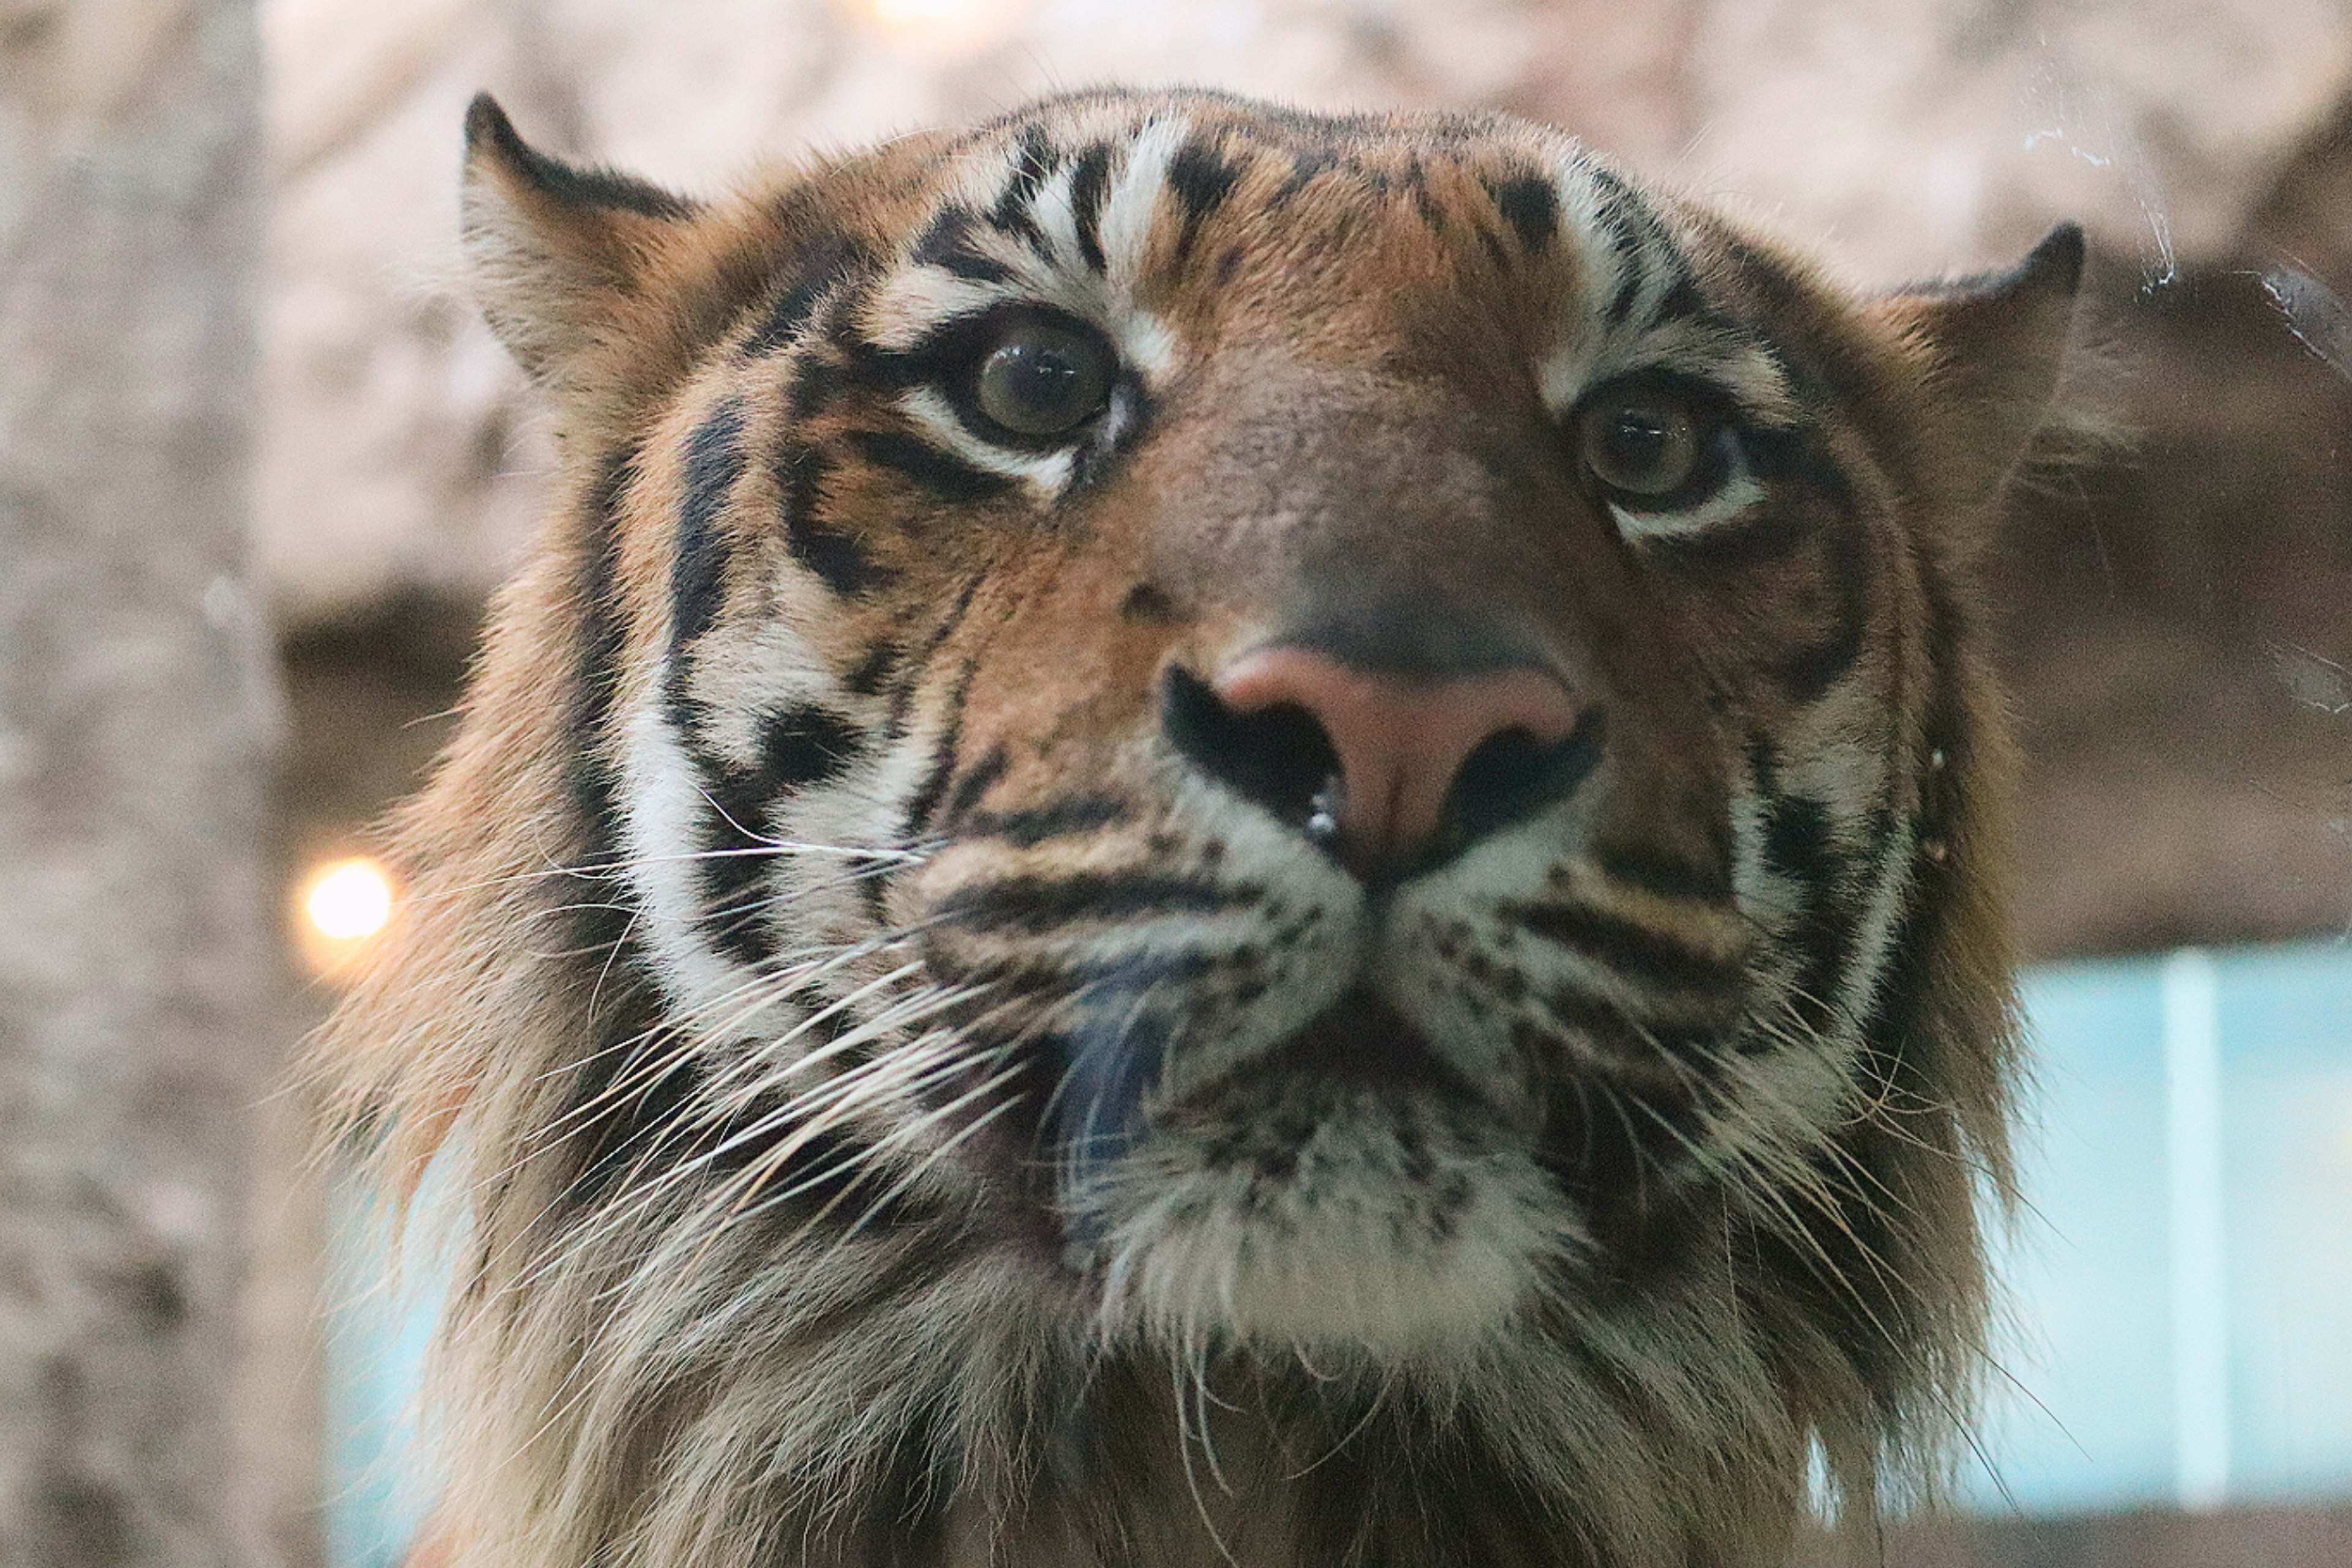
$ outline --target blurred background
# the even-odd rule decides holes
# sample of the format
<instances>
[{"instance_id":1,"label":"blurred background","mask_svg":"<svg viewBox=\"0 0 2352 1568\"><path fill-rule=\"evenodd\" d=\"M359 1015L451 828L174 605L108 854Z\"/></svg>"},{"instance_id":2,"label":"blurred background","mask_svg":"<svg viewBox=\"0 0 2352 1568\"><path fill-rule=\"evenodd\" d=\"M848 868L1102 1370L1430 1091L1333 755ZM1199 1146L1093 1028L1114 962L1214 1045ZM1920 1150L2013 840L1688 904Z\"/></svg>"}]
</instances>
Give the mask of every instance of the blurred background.
<instances>
[{"instance_id":1,"label":"blurred background","mask_svg":"<svg viewBox=\"0 0 2352 1568\"><path fill-rule=\"evenodd\" d=\"M1821 240L1856 281L1882 284L2005 263L2065 216L2095 237L2094 289L2124 363L2135 446L2024 500L1991 560L2003 657L2029 752L2021 904L2042 1062L2028 1134L2028 1205L2003 1247L2012 1290L1987 1430L1953 1522L1891 1538L1891 1564L2352 1564L2352 5L2341 0L0 0L0 1563L238 1561L310 1568L389 1565L420 1500L397 1454L417 1318L372 1279L377 1241L301 1150L300 1107L268 1088L346 959L400 911L367 833L441 744L486 596L519 556L551 461L549 435L458 288L454 178L464 102L487 86L538 144L698 192L758 161L985 114L1038 91L1107 79L1209 83L1318 107L1483 106L1551 121L1640 168ZM235 1544L231 1558L170 1555L132 1502L148 1439L55 1436L103 1404L82 1385L151 1329L133 1291L142 1247L191 1269L194 1383L222 1401L215 1458L174 1481ZM128 1014L49 1029L99 991L127 986L207 1029L199 1122L97 1205L155 1106L119 1089L159 1069ZM126 941L176 953L194 941L228 955L176 991L119 960ZM121 734L100 791L43 740L102 720ZM44 1251L43 1225L104 1213L116 1242ZM127 926L121 902L175 854L180 890ZM60 1339L42 1315L105 1300L115 1328ZM174 715L199 767L159 763ZM168 773L189 798L131 809ZM79 707L50 668L95 671Z\"/></svg>"}]
</instances>

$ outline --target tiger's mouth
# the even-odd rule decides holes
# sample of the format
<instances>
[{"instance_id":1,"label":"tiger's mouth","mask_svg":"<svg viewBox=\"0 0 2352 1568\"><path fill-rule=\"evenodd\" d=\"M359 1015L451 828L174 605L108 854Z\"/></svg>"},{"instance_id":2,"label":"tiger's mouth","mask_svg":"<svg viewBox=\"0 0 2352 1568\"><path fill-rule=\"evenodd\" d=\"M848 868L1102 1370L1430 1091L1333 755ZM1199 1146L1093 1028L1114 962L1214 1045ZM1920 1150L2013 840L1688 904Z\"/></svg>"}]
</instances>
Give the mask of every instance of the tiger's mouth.
<instances>
[{"instance_id":1,"label":"tiger's mouth","mask_svg":"<svg viewBox=\"0 0 2352 1568\"><path fill-rule=\"evenodd\" d=\"M1417 1352L1482 1341L1515 1317L1561 1262L1585 1245L1579 1220L1538 1155L1536 1110L1483 1087L1370 978L1356 977L1302 1023L1214 1074L1168 1091L1155 1053L1132 1043L1074 1059L1058 1121L1058 1203L1071 1262L1096 1285L1107 1323L1178 1340Z\"/></svg>"},{"instance_id":2,"label":"tiger's mouth","mask_svg":"<svg viewBox=\"0 0 2352 1568\"><path fill-rule=\"evenodd\" d=\"M1257 1070L1271 1075L1297 1075L1337 1086L1360 1086L1376 1092L1421 1092L1467 1104L1484 1098L1464 1075L1448 1064L1428 1035L1368 984L1359 983L1266 1052Z\"/></svg>"}]
</instances>

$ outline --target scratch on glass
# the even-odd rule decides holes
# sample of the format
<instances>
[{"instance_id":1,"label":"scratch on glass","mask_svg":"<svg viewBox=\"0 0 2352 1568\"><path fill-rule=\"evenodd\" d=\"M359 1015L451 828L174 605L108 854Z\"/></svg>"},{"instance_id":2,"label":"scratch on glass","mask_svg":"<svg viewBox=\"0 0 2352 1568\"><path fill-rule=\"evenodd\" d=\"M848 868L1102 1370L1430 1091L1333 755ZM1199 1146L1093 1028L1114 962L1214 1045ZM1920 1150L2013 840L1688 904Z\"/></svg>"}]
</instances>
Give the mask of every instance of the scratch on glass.
<instances>
[{"instance_id":1,"label":"scratch on glass","mask_svg":"<svg viewBox=\"0 0 2352 1568\"><path fill-rule=\"evenodd\" d=\"M2293 266L2282 265L2261 274L2260 282L2272 305L2292 334L2313 355L2348 381L2352 381L2352 310L2338 295L2307 273Z\"/></svg>"},{"instance_id":2,"label":"scratch on glass","mask_svg":"<svg viewBox=\"0 0 2352 1568\"><path fill-rule=\"evenodd\" d=\"M2023 146L2029 152L2047 142L2087 165L2114 174L2147 225L2155 254L2152 263L2143 268L2141 294L2149 296L2179 280L2179 268L2161 188L2145 148L2118 114L2108 94L2095 83L2083 81L2044 38L2039 38L2042 53L2026 82L2024 109L2042 126L2025 135Z\"/></svg>"},{"instance_id":3,"label":"scratch on glass","mask_svg":"<svg viewBox=\"0 0 2352 1568\"><path fill-rule=\"evenodd\" d=\"M2273 643L2270 647L2274 669L2283 687L2295 701L2336 717L2352 713L2352 669L2309 648L2288 643Z\"/></svg>"}]
</instances>

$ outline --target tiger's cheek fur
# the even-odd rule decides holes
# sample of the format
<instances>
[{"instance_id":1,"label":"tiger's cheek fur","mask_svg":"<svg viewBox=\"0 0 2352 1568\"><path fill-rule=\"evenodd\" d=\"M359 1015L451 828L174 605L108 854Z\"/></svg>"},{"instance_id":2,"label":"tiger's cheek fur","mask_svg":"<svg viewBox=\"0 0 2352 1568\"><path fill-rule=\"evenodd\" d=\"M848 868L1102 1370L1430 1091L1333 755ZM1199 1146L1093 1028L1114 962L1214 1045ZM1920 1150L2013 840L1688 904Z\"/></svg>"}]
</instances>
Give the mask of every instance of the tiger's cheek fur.
<instances>
[{"instance_id":1,"label":"tiger's cheek fur","mask_svg":"<svg viewBox=\"0 0 2352 1568\"><path fill-rule=\"evenodd\" d=\"M467 221L492 320L557 405L579 472L495 630L457 749L403 827L424 910L331 1032L343 1113L412 1175L437 1151L464 1214L442 1388L453 1418L452 1549L467 1568L1239 1563L1247 1568L1747 1568L1786 1547L1816 1446L1855 1521L1964 1396L1983 1304L1974 1173L2000 1173L2011 1031L1998 861L2006 747L1960 562L2053 391L2080 247L2061 235L2005 280L1864 301L1688 201L1643 188L1557 134L1500 117L1320 118L1208 94L1097 92L803 169L709 206L532 152L489 105L469 121ZM1645 488L1639 462L1683 430L1690 462Z\"/></svg>"}]
</instances>

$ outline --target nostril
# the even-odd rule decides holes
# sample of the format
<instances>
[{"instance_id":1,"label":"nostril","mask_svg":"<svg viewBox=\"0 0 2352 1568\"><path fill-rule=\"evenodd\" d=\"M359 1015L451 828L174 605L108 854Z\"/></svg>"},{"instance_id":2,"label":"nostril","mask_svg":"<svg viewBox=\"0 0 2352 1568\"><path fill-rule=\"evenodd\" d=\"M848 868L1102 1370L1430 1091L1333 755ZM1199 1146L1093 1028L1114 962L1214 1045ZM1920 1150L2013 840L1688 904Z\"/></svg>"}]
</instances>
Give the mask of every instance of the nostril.
<instances>
[{"instance_id":1,"label":"nostril","mask_svg":"<svg viewBox=\"0 0 2352 1568\"><path fill-rule=\"evenodd\" d=\"M1177 750L1197 767L1288 822L1303 827L1328 805L1341 771L1339 754L1321 722L1303 706L1285 702L1242 712L1228 704L1213 687L1180 666L1171 666L1163 682L1161 713L1162 729Z\"/></svg>"},{"instance_id":2,"label":"nostril","mask_svg":"<svg viewBox=\"0 0 2352 1568\"><path fill-rule=\"evenodd\" d=\"M1359 668L1311 647L1279 643L1260 646L1219 670L1212 681L1173 666L1162 679L1163 731L1191 763L1310 837L1360 878L1381 880L1415 875L1491 833L1535 814L1571 794L1601 760L1601 709L1580 701L1561 679L1540 668L1514 665L1423 680Z\"/></svg>"},{"instance_id":3,"label":"nostril","mask_svg":"<svg viewBox=\"0 0 2352 1568\"><path fill-rule=\"evenodd\" d=\"M1522 728L1512 727L1488 736L1468 753L1453 781L1446 801L1447 824L1455 843L1470 843L1572 794L1601 759L1604 736L1604 710L1596 705L1584 710L1567 737L1547 742Z\"/></svg>"}]
</instances>

